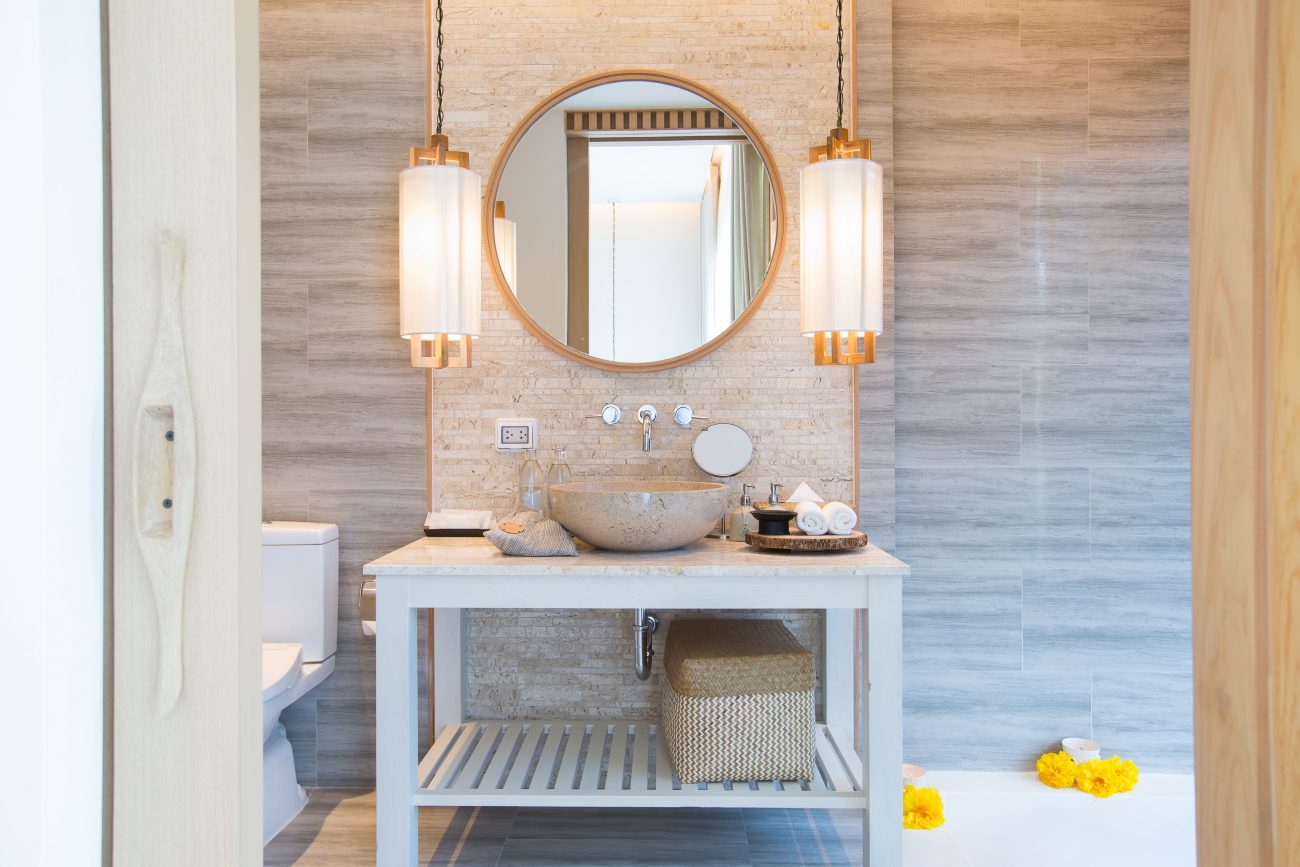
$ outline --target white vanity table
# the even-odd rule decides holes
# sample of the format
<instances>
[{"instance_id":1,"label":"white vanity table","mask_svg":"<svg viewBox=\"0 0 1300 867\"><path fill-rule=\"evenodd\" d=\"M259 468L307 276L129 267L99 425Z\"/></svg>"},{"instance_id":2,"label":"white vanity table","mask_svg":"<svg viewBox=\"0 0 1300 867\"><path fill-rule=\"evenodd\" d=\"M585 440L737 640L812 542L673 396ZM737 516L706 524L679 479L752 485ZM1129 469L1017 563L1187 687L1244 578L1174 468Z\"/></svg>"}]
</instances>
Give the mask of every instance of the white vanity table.
<instances>
[{"instance_id":1,"label":"white vanity table","mask_svg":"<svg viewBox=\"0 0 1300 867\"><path fill-rule=\"evenodd\" d=\"M877 867L896 867L902 862L901 582L909 567L874 546L835 555L783 555L709 538L673 552L630 554L582 548L579 557L539 558L506 557L484 540L422 539L366 565L363 572L377 579L377 842L380 867L418 864L417 811L420 806L687 807L839 808L864 810L863 863ZM600 608L627 611L636 607L662 609L826 608L825 721L818 726L818 779L804 784L763 782L683 785L675 780L654 721L557 720L463 721L461 612L468 608ZM418 753L417 662L417 611L435 608L435 742L424 756ZM866 611L860 668L864 757L854 753L854 617L858 608Z\"/></svg>"}]
</instances>

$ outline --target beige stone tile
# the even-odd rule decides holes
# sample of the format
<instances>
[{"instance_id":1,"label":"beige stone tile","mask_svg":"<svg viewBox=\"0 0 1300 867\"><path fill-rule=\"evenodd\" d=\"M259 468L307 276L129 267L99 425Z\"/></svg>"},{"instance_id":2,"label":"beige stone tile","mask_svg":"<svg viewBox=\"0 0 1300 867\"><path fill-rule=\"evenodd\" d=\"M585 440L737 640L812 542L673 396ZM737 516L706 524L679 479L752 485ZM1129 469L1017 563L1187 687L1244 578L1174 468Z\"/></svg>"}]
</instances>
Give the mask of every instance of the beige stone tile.
<instances>
[{"instance_id":1,"label":"beige stone tile","mask_svg":"<svg viewBox=\"0 0 1300 867\"><path fill-rule=\"evenodd\" d=\"M1189 48L1190 12L1188 0L1132 0L1120 3L1109 0L1023 0L1020 5L1020 49L1023 56L1030 59L1097 58L1169 56L1187 56Z\"/></svg>"},{"instance_id":2,"label":"beige stone tile","mask_svg":"<svg viewBox=\"0 0 1300 867\"><path fill-rule=\"evenodd\" d=\"M1090 63L1088 106L1088 153L1091 158L1187 160L1189 130L1188 61L1185 57L1113 60L1095 60Z\"/></svg>"}]
</instances>

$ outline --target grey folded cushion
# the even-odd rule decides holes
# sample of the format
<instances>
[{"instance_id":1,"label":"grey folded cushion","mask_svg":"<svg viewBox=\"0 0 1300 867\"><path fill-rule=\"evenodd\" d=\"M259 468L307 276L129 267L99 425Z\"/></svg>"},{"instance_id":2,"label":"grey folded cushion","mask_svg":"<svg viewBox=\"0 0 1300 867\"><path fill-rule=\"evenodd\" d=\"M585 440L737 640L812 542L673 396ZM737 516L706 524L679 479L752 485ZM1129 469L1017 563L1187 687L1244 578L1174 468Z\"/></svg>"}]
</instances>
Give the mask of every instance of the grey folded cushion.
<instances>
[{"instance_id":1,"label":"grey folded cushion","mask_svg":"<svg viewBox=\"0 0 1300 867\"><path fill-rule=\"evenodd\" d=\"M577 556L577 549L573 539L559 523L545 518L541 513L533 511L520 511L504 519L483 535L508 556ZM507 532L502 527L522 527L522 532Z\"/></svg>"}]
</instances>

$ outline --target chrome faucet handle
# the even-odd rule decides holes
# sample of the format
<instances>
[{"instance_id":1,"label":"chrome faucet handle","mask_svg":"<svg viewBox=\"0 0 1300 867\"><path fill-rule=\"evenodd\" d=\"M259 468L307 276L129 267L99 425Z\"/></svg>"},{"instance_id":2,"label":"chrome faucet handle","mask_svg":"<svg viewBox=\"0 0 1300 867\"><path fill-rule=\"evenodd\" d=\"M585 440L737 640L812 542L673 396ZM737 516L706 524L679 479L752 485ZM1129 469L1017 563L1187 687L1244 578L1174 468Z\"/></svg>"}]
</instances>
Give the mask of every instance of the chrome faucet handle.
<instances>
[{"instance_id":1,"label":"chrome faucet handle","mask_svg":"<svg viewBox=\"0 0 1300 867\"><path fill-rule=\"evenodd\" d=\"M610 403L604 406L600 415L596 416L588 416L585 418L592 419L600 418L606 424L612 426L618 424L622 419L622 410L616 404Z\"/></svg>"},{"instance_id":2,"label":"chrome faucet handle","mask_svg":"<svg viewBox=\"0 0 1300 867\"><path fill-rule=\"evenodd\" d=\"M673 419L676 424L682 427L689 427L693 420L708 420L709 416L695 414L689 405L682 404L677 406L673 413Z\"/></svg>"}]
</instances>

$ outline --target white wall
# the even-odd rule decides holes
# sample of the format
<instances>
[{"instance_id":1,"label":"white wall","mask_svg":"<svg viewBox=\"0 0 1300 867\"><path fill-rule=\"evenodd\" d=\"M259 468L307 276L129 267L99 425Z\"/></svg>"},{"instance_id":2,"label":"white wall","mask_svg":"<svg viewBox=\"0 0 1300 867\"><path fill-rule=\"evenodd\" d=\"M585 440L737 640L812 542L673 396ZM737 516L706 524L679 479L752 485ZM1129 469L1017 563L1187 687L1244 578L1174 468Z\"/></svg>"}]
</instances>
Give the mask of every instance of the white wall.
<instances>
[{"instance_id":1,"label":"white wall","mask_svg":"<svg viewBox=\"0 0 1300 867\"><path fill-rule=\"evenodd\" d=\"M5 0L0 7L0 111L6 122L0 146L0 238L0 368L5 418L0 430L0 549L6 551L6 617L0 636L0 691L5 698L0 718L0 748L6 783L0 787L0 861L7 864L90 865L100 861L102 812L104 521L104 331L103 192L99 3L95 0Z\"/></svg>"},{"instance_id":2,"label":"white wall","mask_svg":"<svg viewBox=\"0 0 1300 867\"><path fill-rule=\"evenodd\" d=\"M615 267L611 270L611 205L592 203L590 213L590 351L593 356L629 362L656 360L692 351L701 344L701 320L700 205L696 203L618 203Z\"/></svg>"},{"instance_id":3,"label":"white wall","mask_svg":"<svg viewBox=\"0 0 1300 867\"><path fill-rule=\"evenodd\" d=\"M511 155L498 190L498 199L505 202L507 218L516 222L517 252L517 297L528 312L549 334L563 342L567 339L567 141L564 129L564 111L558 108L549 112L533 125Z\"/></svg>"}]
</instances>

